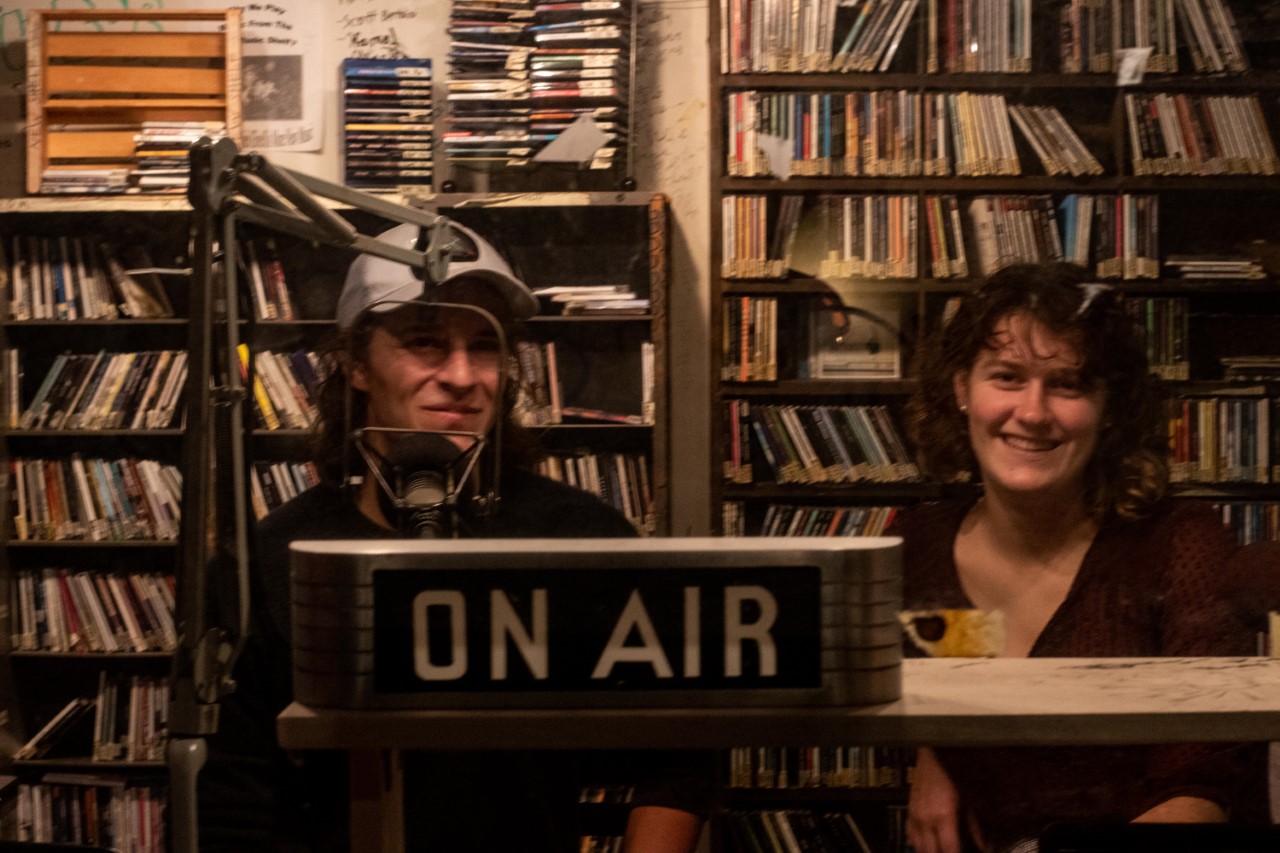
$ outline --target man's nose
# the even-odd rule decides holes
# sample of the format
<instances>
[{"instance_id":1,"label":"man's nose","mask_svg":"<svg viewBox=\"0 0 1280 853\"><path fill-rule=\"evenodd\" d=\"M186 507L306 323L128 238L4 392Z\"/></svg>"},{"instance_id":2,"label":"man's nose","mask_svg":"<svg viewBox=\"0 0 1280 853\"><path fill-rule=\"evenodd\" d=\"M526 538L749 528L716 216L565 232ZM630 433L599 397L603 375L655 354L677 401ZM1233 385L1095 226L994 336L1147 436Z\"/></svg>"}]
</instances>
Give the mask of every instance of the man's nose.
<instances>
[{"instance_id":1,"label":"man's nose","mask_svg":"<svg viewBox=\"0 0 1280 853\"><path fill-rule=\"evenodd\" d=\"M475 372L471 354L466 346L455 346L451 346L436 373L437 380L448 385L459 387L467 387L475 383Z\"/></svg>"}]
</instances>

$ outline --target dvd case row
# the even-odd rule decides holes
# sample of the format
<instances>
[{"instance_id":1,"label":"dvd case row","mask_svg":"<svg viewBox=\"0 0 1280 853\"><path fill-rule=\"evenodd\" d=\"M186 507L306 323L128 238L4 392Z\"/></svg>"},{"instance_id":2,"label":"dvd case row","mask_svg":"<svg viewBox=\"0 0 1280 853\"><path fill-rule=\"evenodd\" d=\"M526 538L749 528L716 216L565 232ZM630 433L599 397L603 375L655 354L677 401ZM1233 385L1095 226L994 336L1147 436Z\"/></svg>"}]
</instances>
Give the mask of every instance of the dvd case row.
<instances>
[{"instance_id":1,"label":"dvd case row","mask_svg":"<svg viewBox=\"0 0 1280 853\"><path fill-rule=\"evenodd\" d=\"M91 122L50 123L47 130L61 140L62 153L50 152L48 167L41 172L39 192L45 194L175 193L186 190L189 179L189 148L203 136L217 140L227 134L224 121L145 120L140 122L107 123ZM78 151L90 149L100 152L99 157L74 156ZM104 158L101 154L114 148L121 149ZM115 165L101 165L114 160Z\"/></svg>"},{"instance_id":2,"label":"dvd case row","mask_svg":"<svg viewBox=\"0 0 1280 853\"><path fill-rule=\"evenodd\" d=\"M376 190L415 185L431 186L433 178L433 147L435 139L435 119L432 101L433 78L431 60L410 58L347 58L342 61L342 103L344 182L350 186Z\"/></svg>"},{"instance_id":3,"label":"dvd case row","mask_svg":"<svg viewBox=\"0 0 1280 853\"><path fill-rule=\"evenodd\" d=\"M272 511L320 482L319 470L314 462L254 462L250 469L250 489L251 505L256 519L260 520Z\"/></svg>"},{"instance_id":4,"label":"dvd case row","mask_svg":"<svg viewBox=\"0 0 1280 853\"><path fill-rule=\"evenodd\" d=\"M722 525L726 535L741 536L815 537L882 536L900 508L887 506L864 506L802 505L779 503L770 503L766 508L763 520L758 529L750 529L744 505L738 501L725 501L721 509Z\"/></svg>"},{"instance_id":5,"label":"dvd case row","mask_svg":"<svg viewBox=\"0 0 1280 853\"><path fill-rule=\"evenodd\" d=\"M1171 479L1175 482L1246 482L1259 483L1280 482L1280 466L1275 463L1274 448L1280 445L1280 399L1261 397L1207 397L1170 400L1165 405L1171 454Z\"/></svg>"},{"instance_id":6,"label":"dvd case row","mask_svg":"<svg viewBox=\"0 0 1280 853\"><path fill-rule=\"evenodd\" d=\"M902 787L908 784L914 751L910 749L866 745L862 746L788 747L735 747L728 750L728 786L736 788L764 788L777 789L819 787L863 788L868 787Z\"/></svg>"},{"instance_id":7,"label":"dvd case row","mask_svg":"<svg viewBox=\"0 0 1280 853\"><path fill-rule=\"evenodd\" d=\"M1203 95L1160 93L1127 93L1124 98L1130 149L1134 173L1140 175L1276 175L1280 163L1258 96Z\"/></svg>"},{"instance_id":8,"label":"dvd case row","mask_svg":"<svg viewBox=\"0 0 1280 853\"><path fill-rule=\"evenodd\" d=\"M1124 303L1125 309L1144 330L1147 359L1152 373L1164 380L1183 381L1190 379L1190 360L1188 342L1189 299L1183 297L1128 297Z\"/></svg>"},{"instance_id":9,"label":"dvd case row","mask_svg":"<svg viewBox=\"0 0 1280 853\"><path fill-rule=\"evenodd\" d=\"M1216 505L1226 527L1234 533L1238 543L1242 545L1260 541L1280 541L1280 503L1272 502L1235 502Z\"/></svg>"},{"instance_id":10,"label":"dvd case row","mask_svg":"<svg viewBox=\"0 0 1280 853\"><path fill-rule=\"evenodd\" d=\"M526 426L533 427L576 422L590 422L638 425L652 425L654 416L654 348L652 342L641 341L639 352L639 374L631 377L639 391L637 411L621 411L567 404L556 342L521 341L516 344L516 356L520 371L520 388L515 410L517 421Z\"/></svg>"},{"instance_id":11,"label":"dvd case row","mask_svg":"<svg viewBox=\"0 0 1280 853\"><path fill-rule=\"evenodd\" d=\"M1143 194L1097 195L1072 193L1055 202L1049 195L978 195L961 202L954 195L924 196L924 238L927 242L926 270L935 278L964 278L975 272L986 275L1012 263L1064 260L1092 269L1100 279L1159 278L1158 196ZM920 202L918 196L820 194L801 210L801 196L726 195L722 201L722 275L726 278L781 277L798 263L801 272L823 278L914 278L918 275ZM736 352L725 351L737 379L742 366ZM805 247L805 258L794 258L791 248L799 243ZM731 325L735 329L741 316L735 307ZM766 318L752 317L753 330Z\"/></svg>"},{"instance_id":12,"label":"dvd case row","mask_svg":"<svg viewBox=\"0 0 1280 853\"><path fill-rule=\"evenodd\" d=\"M17 840L40 843L84 844L131 853L163 853L167 849L165 822L168 794L165 786L152 783L127 781L124 777L69 773L46 773L39 784L19 784L17 802Z\"/></svg>"},{"instance_id":13,"label":"dvd case row","mask_svg":"<svg viewBox=\"0 0 1280 853\"><path fill-rule=\"evenodd\" d=\"M1180 42L1187 47L1194 70L1201 73L1242 73L1249 70L1237 26L1228 4L1221 0L1079 0L1056 4L1035 4L1028 0L821 0L797 6L787 0L720 0L721 40L720 73L821 72L884 72L891 69L900 49L917 41L911 29L923 30L924 68L928 73L1023 72L1031 71L1037 15L1057 25L1058 56L1063 73L1115 72L1120 50L1149 50L1143 64L1146 72L1176 73Z\"/></svg>"},{"instance_id":14,"label":"dvd case row","mask_svg":"<svg viewBox=\"0 0 1280 853\"><path fill-rule=\"evenodd\" d=\"M15 538L19 541L122 541L139 540L168 541L177 539L181 512L182 474L176 466L146 459L126 458L121 459L83 458L77 453L66 459L36 459L16 457L9 460L9 478Z\"/></svg>"},{"instance_id":15,"label":"dvd case row","mask_svg":"<svg viewBox=\"0 0 1280 853\"><path fill-rule=\"evenodd\" d=\"M726 297L722 312L721 357L721 381L773 381L777 379L778 301L775 297Z\"/></svg>"},{"instance_id":16,"label":"dvd case row","mask_svg":"<svg viewBox=\"0 0 1280 853\"><path fill-rule=\"evenodd\" d=\"M261 241L247 240L241 242L242 252L240 260L249 285L250 300L254 316L258 320L274 320L291 321L297 319L297 311L285 278L284 268L279 258L274 240L269 238Z\"/></svg>"},{"instance_id":17,"label":"dvd case row","mask_svg":"<svg viewBox=\"0 0 1280 853\"><path fill-rule=\"evenodd\" d=\"M725 402L725 417L730 423L723 471L728 482L751 482L766 478L778 483L831 484L864 482L908 482L921 478L886 405L786 405L751 403L743 399Z\"/></svg>"},{"instance_id":18,"label":"dvd case row","mask_svg":"<svg viewBox=\"0 0 1280 853\"><path fill-rule=\"evenodd\" d=\"M172 427L181 417L181 405L187 372L187 353L179 349L123 353L66 353L56 356L30 403L15 419L16 408L7 408L15 400L6 396L6 424L22 430L77 430L164 429ZM6 368L15 367L21 380L21 355L6 359Z\"/></svg>"},{"instance_id":19,"label":"dvd case row","mask_svg":"<svg viewBox=\"0 0 1280 853\"><path fill-rule=\"evenodd\" d=\"M94 697L76 697L63 706L32 738L16 750L13 757L18 760L49 758L90 759L94 761L158 762L164 760L167 741L170 703L169 686L166 679L141 676L108 675L104 671L99 673L98 689Z\"/></svg>"},{"instance_id":20,"label":"dvd case row","mask_svg":"<svg viewBox=\"0 0 1280 853\"><path fill-rule=\"evenodd\" d=\"M722 73L792 72L882 72L890 70L901 47L913 45L912 25L925 30L926 71L931 72L1026 72L1032 70L1032 0L959 0L940 4L937 0L821 0L797 5L785 0L720 0Z\"/></svg>"},{"instance_id":21,"label":"dvd case row","mask_svg":"<svg viewBox=\"0 0 1280 853\"><path fill-rule=\"evenodd\" d=\"M1148 50L1144 65L1146 72L1170 73L1178 71L1177 53L1178 43L1174 0L1074 0L1059 10L1060 32L1060 59L1065 73L1098 72L1104 73L1117 70L1119 51L1130 49Z\"/></svg>"},{"instance_id":22,"label":"dvd case row","mask_svg":"<svg viewBox=\"0 0 1280 853\"><path fill-rule=\"evenodd\" d=\"M133 318L165 318L174 316L173 306L144 245L122 246L64 235L54 237L14 234L5 247L8 257L3 265L8 272L6 291L2 296L9 320L41 320L114 319L121 316Z\"/></svg>"},{"instance_id":23,"label":"dvd case row","mask_svg":"<svg viewBox=\"0 0 1280 853\"><path fill-rule=\"evenodd\" d=\"M780 92L749 90L726 94L727 174L736 177L807 175L812 176L1016 176L1022 171L1009 117L1011 108L1002 94L914 92L906 90L881 90L857 92ZM1062 145L1080 146L1073 132L1071 140Z\"/></svg>"},{"instance_id":24,"label":"dvd case row","mask_svg":"<svg viewBox=\"0 0 1280 853\"><path fill-rule=\"evenodd\" d=\"M819 850L873 852L868 839L851 813L826 809L788 809L742 810L734 809L725 813L726 840L734 853L786 853L793 850ZM897 853L901 848L896 842L883 849L885 853Z\"/></svg>"},{"instance_id":25,"label":"dvd case row","mask_svg":"<svg viewBox=\"0 0 1280 853\"><path fill-rule=\"evenodd\" d=\"M175 592L173 576L145 572L105 573L54 568L17 571L13 579L13 600L16 604L12 639L13 649L21 651L116 653L170 651L176 648L177 636L174 620Z\"/></svg>"},{"instance_id":26,"label":"dvd case row","mask_svg":"<svg viewBox=\"0 0 1280 853\"><path fill-rule=\"evenodd\" d=\"M242 380L247 382L250 376L249 365L253 365L252 388L254 418L258 428L270 430L287 429L309 430L317 421L316 396L323 374L323 367L316 353L300 349L286 353L259 349L251 354L247 344L239 344L238 351Z\"/></svg>"},{"instance_id":27,"label":"dvd case row","mask_svg":"<svg viewBox=\"0 0 1280 853\"><path fill-rule=\"evenodd\" d=\"M584 450L576 452L549 455L539 462L538 472L544 476L594 494L622 513L642 535L651 535L657 530L647 454L639 453L596 452Z\"/></svg>"},{"instance_id":28,"label":"dvd case row","mask_svg":"<svg viewBox=\"0 0 1280 853\"><path fill-rule=\"evenodd\" d=\"M449 22L451 74L446 85L448 110L442 140L449 164L477 170L530 165L542 156L556 162L570 162L589 169L609 169L622 163L628 142L633 0L540 3L529 0L497 0L493 2L453 0ZM572 127L574 141L554 155L547 149Z\"/></svg>"}]
</instances>

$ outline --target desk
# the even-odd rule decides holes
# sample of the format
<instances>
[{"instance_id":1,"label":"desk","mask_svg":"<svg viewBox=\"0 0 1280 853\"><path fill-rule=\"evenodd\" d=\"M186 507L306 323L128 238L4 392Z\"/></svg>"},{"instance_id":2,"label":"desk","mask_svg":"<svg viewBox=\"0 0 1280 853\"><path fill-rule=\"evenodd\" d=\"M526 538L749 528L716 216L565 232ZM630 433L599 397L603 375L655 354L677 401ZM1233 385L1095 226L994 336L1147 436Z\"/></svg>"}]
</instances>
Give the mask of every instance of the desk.
<instances>
[{"instance_id":1,"label":"desk","mask_svg":"<svg viewBox=\"0 0 1280 853\"><path fill-rule=\"evenodd\" d=\"M290 705L278 720L279 741L289 749L344 749L352 752L353 838L359 831L363 849L374 849L371 839L379 838L385 852L402 850L398 750L679 748L725 748L744 745L834 745L849 744L969 746L992 745L1053 745L1280 740L1280 658L1044 658L1040 659L928 659L904 661L904 698L891 704L853 708L796 708L351 711Z\"/></svg>"}]
</instances>

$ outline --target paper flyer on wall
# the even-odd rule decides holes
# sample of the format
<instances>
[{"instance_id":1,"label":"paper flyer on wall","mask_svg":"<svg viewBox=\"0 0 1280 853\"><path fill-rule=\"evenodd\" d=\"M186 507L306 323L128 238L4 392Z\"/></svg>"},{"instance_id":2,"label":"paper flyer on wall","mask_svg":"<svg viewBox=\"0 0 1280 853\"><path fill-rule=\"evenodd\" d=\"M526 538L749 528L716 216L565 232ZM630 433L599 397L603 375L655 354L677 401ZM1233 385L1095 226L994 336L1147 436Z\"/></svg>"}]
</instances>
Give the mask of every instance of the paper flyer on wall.
<instances>
[{"instance_id":1,"label":"paper flyer on wall","mask_svg":"<svg viewBox=\"0 0 1280 853\"><path fill-rule=\"evenodd\" d=\"M314 4L305 0L274 0L274 2L237 4L243 9L243 136L241 147L245 150L276 150L315 151L321 149L324 106L323 94L325 87L321 85L321 17L315 14Z\"/></svg>"}]
</instances>

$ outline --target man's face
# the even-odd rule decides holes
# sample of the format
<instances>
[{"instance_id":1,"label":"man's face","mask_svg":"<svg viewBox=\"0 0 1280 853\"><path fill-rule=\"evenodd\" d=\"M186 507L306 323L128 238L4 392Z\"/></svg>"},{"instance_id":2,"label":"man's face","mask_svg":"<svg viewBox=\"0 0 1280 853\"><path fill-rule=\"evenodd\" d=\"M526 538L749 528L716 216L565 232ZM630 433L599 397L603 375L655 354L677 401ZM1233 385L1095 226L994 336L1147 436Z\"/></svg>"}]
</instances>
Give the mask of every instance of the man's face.
<instances>
[{"instance_id":1,"label":"man's face","mask_svg":"<svg viewBox=\"0 0 1280 853\"><path fill-rule=\"evenodd\" d=\"M380 316L363 359L352 366L351 386L369 395L367 427L486 433L494 423L500 373L502 369L498 333L484 316L468 309L421 306L406 306ZM462 450L470 447L473 441L465 436L450 437Z\"/></svg>"}]
</instances>

